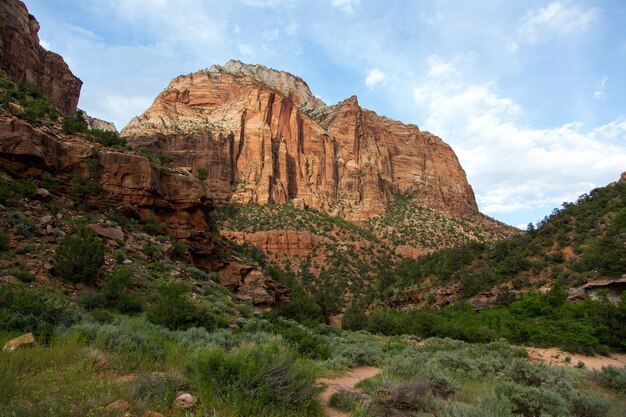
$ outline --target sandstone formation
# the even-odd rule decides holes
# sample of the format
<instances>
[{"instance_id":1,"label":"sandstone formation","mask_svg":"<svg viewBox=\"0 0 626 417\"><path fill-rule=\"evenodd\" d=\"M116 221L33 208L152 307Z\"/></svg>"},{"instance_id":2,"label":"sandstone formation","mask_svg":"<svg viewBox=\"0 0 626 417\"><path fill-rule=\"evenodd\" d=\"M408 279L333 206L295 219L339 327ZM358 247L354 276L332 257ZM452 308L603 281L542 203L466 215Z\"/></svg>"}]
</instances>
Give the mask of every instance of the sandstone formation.
<instances>
[{"instance_id":1,"label":"sandstone formation","mask_svg":"<svg viewBox=\"0 0 626 417\"><path fill-rule=\"evenodd\" d=\"M71 114L75 112L79 97L82 81L74 76L61 56L40 46L38 34L39 24L35 17L29 14L25 4L18 0L2 0L0 4L0 68L16 81L29 83L37 85L62 114Z\"/></svg>"},{"instance_id":2,"label":"sandstone formation","mask_svg":"<svg viewBox=\"0 0 626 417\"><path fill-rule=\"evenodd\" d=\"M98 118L92 117L83 110L78 109L83 112L84 117L87 124L90 129L97 129L105 131L117 132L117 128L115 127L114 123L103 120Z\"/></svg>"},{"instance_id":3,"label":"sandstone formation","mask_svg":"<svg viewBox=\"0 0 626 417\"><path fill-rule=\"evenodd\" d=\"M223 269L223 264L216 260L216 250L206 218L212 207L212 202L207 196L205 185L187 171L180 169L162 171L153 166L147 157L98 148L92 143L79 138L63 138L52 131L45 131L6 114L0 114L0 167L16 176L39 175L45 170L70 184L72 173L81 172L84 176L88 175L87 160L97 161L98 173L95 179L105 188L106 193L93 198L92 205L97 206L107 205L116 207L129 216L144 219L154 216L169 225L170 232L187 245L193 264L206 270ZM274 282L259 271L247 265L239 264L240 268L230 276L224 271L220 271L225 280L237 283L229 287L243 299L265 306L288 300L290 291ZM92 228L104 238L122 242L125 238L123 232L119 229L92 224Z\"/></svg>"},{"instance_id":4,"label":"sandstone formation","mask_svg":"<svg viewBox=\"0 0 626 417\"><path fill-rule=\"evenodd\" d=\"M213 198L244 203L291 203L315 208L358 221L382 214L398 193L413 193L423 205L458 216L475 215L478 211L473 192L454 152L439 138L412 125L406 125L378 115L361 107L354 96L334 106L327 106L313 96L305 82L293 75L259 66L246 65L236 61L231 61L224 66L214 66L209 69L173 79L145 113L133 119L121 132L135 147L147 147L172 157L174 166L185 167L195 172L202 167L208 171L206 183Z\"/></svg>"},{"instance_id":5,"label":"sandstone formation","mask_svg":"<svg viewBox=\"0 0 626 417\"><path fill-rule=\"evenodd\" d=\"M283 304L289 302L291 295L291 290L282 284L272 280L259 271L236 258L232 258L226 262L217 263L213 266L218 272L220 276L220 284L233 292L238 294L240 299L247 301L258 307L268 307Z\"/></svg>"}]
</instances>

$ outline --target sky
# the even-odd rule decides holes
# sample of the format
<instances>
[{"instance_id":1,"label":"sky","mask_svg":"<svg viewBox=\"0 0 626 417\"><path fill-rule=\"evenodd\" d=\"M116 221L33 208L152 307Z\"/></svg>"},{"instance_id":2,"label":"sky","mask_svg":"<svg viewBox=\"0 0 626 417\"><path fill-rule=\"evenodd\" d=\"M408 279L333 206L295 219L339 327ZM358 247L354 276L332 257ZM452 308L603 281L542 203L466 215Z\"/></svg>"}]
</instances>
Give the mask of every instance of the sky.
<instances>
[{"instance_id":1,"label":"sky","mask_svg":"<svg viewBox=\"0 0 626 417\"><path fill-rule=\"evenodd\" d=\"M441 137L454 148L474 190L482 213L519 227L540 220L564 202L575 201L579 195L617 180L626 166L626 2L620 0L529 0L523 1L497 0L222 0L24 0L41 25L40 38L43 46L64 56L72 71L84 81L79 106L91 115L114 122L120 130L133 117L144 112L172 78L235 59L287 71L306 80L314 94L330 105L356 94L362 106L405 123L412 123Z\"/></svg>"}]
</instances>

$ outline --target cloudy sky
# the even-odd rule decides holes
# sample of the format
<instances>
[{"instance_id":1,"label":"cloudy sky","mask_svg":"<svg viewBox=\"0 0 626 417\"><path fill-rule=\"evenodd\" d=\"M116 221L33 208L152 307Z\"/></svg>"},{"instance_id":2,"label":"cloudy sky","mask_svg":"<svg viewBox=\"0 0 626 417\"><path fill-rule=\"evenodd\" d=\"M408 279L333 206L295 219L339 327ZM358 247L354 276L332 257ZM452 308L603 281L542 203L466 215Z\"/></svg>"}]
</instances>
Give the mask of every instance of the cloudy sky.
<instances>
[{"instance_id":1,"label":"cloudy sky","mask_svg":"<svg viewBox=\"0 0 626 417\"><path fill-rule=\"evenodd\" d=\"M432 132L452 145L468 175L482 212L515 226L539 220L563 202L575 200L578 195L617 179L626 166L626 2L619 0L528 0L524 1L496 0L222 0L25 0L28 7L41 23L40 37L44 46L63 55L75 74L84 81L80 104L89 114L115 122L119 129L132 117L143 112L171 78L235 58L248 63L259 63L296 74L306 80L315 94L330 105L356 94L364 107Z\"/></svg>"}]
</instances>

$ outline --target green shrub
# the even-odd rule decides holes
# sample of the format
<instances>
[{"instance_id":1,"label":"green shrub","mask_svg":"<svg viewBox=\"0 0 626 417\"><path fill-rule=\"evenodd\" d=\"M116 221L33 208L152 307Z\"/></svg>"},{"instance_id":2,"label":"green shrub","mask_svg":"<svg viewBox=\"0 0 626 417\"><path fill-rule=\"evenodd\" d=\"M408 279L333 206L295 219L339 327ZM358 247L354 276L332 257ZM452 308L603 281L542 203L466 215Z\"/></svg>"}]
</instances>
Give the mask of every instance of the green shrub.
<instances>
[{"instance_id":1,"label":"green shrub","mask_svg":"<svg viewBox=\"0 0 626 417\"><path fill-rule=\"evenodd\" d=\"M62 129L65 134L84 133L88 131L88 125L86 120L82 111L78 110L75 114L71 116L67 116L63 117L62 122Z\"/></svg>"},{"instance_id":2,"label":"green shrub","mask_svg":"<svg viewBox=\"0 0 626 417\"><path fill-rule=\"evenodd\" d=\"M587 395L579 392L576 392L571 399L571 414L575 417L601 417L606 416L609 410L609 402L605 399L600 397Z\"/></svg>"},{"instance_id":3,"label":"green shrub","mask_svg":"<svg viewBox=\"0 0 626 417\"><path fill-rule=\"evenodd\" d=\"M162 257L163 253L160 246L158 246L155 244L149 242L144 244L142 248L142 252L152 260L154 261L158 260Z\"/></svg>"},{"instance_id":4,"label":"green shrub","mask_svg":"<svg viewBox=\"0 0 626 417\"><path fill-rule=\"evenodd\" d=\"M61 241L56 248L54 258L54 270L65 279L75 283L86 283L91 284L95 282L98 276L99 271L104 262L105 246L95 232L91 229L83 225L76 227L73 233Z\"/></svg>"},{"instance_id":5,"label":"green shrub","mask_svg":"<svg viewBox=\"0 0 626 417\"><path fill-rule=\"evenodd\" d=\"M131 283L132 279L132 269L127 266L117 268L110 273L105 285L105 290L106 296L110 299L117 299L127 291Z\"/></svg>"},{"instance_id":6,"label":"green shrub","mask_svg":"<svg viewBox=\"0 0 626 417\"><path fill-rule=\"evenodd\" d=\"M72 176L72 184L69 193L71 199L78 203L85 203L85 200L91 197L98 195L103 194L105 191L101 184L93 179L97 176L91 173L89 177L85 177L76 171Z\"/></svg>"},{"instance_id":7,"label":"green shrub","mask_svg":"<svg viewBox=\"0 0 626 417\"><path fill-rule=\"evenodd\" d=\"M49 342L55 328L59 326L70 326L81 318L77 309L66 299L55 294L48 289L43 290L16 288L0 285L0 329L13 332L33 332L38 340L43 343Z\"/></svg>"},{"instance_id":8,"label":"green shrub","mask_svg":"<svg viewBox=\"0 0 626 417\"><path fill-rule=\"evenodd\" d=\"M172 330L187 329L193 327L197 327L214 328L218 325L223 325L224 323L217 320L217 318L189 300L187 296L188 290L183 284L162 284L158 289L158 295L153 305L148 310L147 318L153 323L158 324Z\"/></svg>"},{"instance_id":9,"label":"green shrub","mask_svg":"<svg viewBox=\"0 0 626 417\"><path fill-rule=\"evenodd\" d=\"M200 389L203 396L210 401L218 402L222 401L232 406L234 415L275 415L276 409L292 416L297 409L297 415L319 415L319 406L317 402L317 392L313 385L315 376L307 369L306 364L284 345L275 341L262 345L246 346L230 352L219 349L200 350L187 362L186 373L192 383Z\"/></svg>"},{"instance_id":10,"label":"green shrub","mask_svg":"<svg viewBox=\"0 0 626 417\"><path fill-rule=\"evenodd\" d=\"M118 297L117 302L117 309L122 313L132 315L141 313L143 310L143 303L135 296L126 293Z\"/></svg>"},{"instance_id":11,"label":"green shrub","mask_svg":"<svg viewBox=\"0 0 626 417\"><path fill-rule=\"evenodd\" d=\"M500 382L496 384L495 390L497 397L508 399L512 405L512 411L525 417L535 417L550 416L557 417L569 415L566 404L562 397L550 389L524 386L519 384L507 382Z\"/></svg>"},{"instance_id":12,"label":"green shrub","mask_svg":"<svg viewBox=\"0 0 626 417\"><path fill-rule=\"evenodd\" d=\"M142 362L162 362L165 358L165 352L164 348L160 343L138 331L129 329L120 324L98 324L85 322L76 325L71 329L91 343L102 349L122 354L126 360L130 363L138 364Z\"/></svg>"},{"instance_id":13,"label":"green shrub","mask_svg":"<svg viewBox=\"0 0 626 417\"><path fill-rule=\"evenodd\" d=\"M302 355L317 359L328 359L330 356L330 346L327 340L322 336L314 334L311 330L296 324L292 324L284 322L277 322L275 325L276 332L279 334Z\"/></svg>"},{"instance_id":14,"label":"green shrub","mask_svg":"<svg viewBox=\"0 0 626 417\"><path fill-rule=\"evenodd\" d=\"M337 409L345 412L349 412L356 408L356 407L363 399L363 395L353 391L339 390L332 395L329 400L329 405Z\"/></svg>"},{"instance_id":15,"label":"green shrub","mask_svg":"<svg viewBox=\"0 0 626 417\"><path fill-rule=\"evenodd\" d=\"M198 167L196 171L197 177L200 181L203 181L207 179L208 177L208 172L206 168L202 167Z\"/></svg>"},{"instance_id":16,"label":"green shrub","mask_svg":"<svg viewBox=\"0 0 626 417\"><path fill-rule=\"evenodd\" d=\"M21 196L29 199L33 197L38 187L36 183L29 179L16 179L11 183L11 187L15 193Z\"/></svg>"},{"instance_id":17,"label":"green shrub","mask_svg":"<svg viewBox=\"0 0 626 417\"><path fill-rule=\"evenodd\" d=\"M175 381L168 377L156 374L151 375L144 375L137 378L131 383L131 397L135 399L142 407L155 409L162 408L167 408L175 399L177 390L181 388Z\"/></svg>"},{"instance_id":18,"label":"green shrub","mask_svg":"<svg viewBox=\"0 0 626 417\"><path fill-rule=\"evenodd\" d=\"M126 141L124 138L120 137L118 133L114 131L108 131L97 129L92 129L87 132L88 137L93 140L105 146L116 146L118 147L126 145Z\"/></svg>"},{"instance_id":19,"label":"green shrub","mask_svg":"<svg viewBox=\"0 0 626 417\"><path fill-rule=\"evenodd\" d=\"M91 291L93 292L86 292L77 296L75 301L82 307L89 311L103 308L107 302L107 296L102 292Z\"/></svg>"},{"instance_id":20,"label":"green shrub","mask_svg":"<svg viewBox=\"0 0 626 417\"><path fill-rule=\"evenodd\" d=\"M6 233L0 233L0 252L5 252L10 250L10 236Z\"/></svg>"},{"instance_id":21,"label":"green shrub","mask_svg":"<svg viewBox=\"0 0 626 417\"><path fill-rule=\"evenodd\" d=\"M592 375L592 379L596 381L605 387L614 390L618 392L626 393L626 369L622 368L618 368L613 366L609 366L605 367L603 366L600 372L594 371Z\"/></svg>"}]
</instances>

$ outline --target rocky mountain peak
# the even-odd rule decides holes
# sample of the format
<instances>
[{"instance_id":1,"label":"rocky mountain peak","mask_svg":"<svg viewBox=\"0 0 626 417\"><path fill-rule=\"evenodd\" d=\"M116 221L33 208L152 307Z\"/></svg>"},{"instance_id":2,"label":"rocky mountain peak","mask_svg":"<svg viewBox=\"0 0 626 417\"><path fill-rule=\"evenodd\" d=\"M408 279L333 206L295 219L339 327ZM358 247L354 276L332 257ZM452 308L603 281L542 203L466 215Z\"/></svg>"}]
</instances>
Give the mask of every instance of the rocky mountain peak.
<instances>
[{"instance_id":1,"label":"rocky mountain peak","mask_svg":"<svg viewBox=\"0 0 626 417\"><path fill-rule=\"evenodd\" d=\"M244 203L290 203L311 207L353 220L364 220L383 214L399 193L413 193L421 205L457 216L476 215L478 211L473 192L454 152L444 141L432 135L422 133L417 126L404 124L360 107L355 95L333 106L326 106L312 94L306 83L298 77L260 65L249 65L236 61L230 61L223 66L213 65L210 69L174 78L145 113L133 119L121 132L136 146L150 147L171 157L174 164L193 169L207 169L207 184L212 196L220 200Z\"/></svg>"},{"instance_id":2,"label":"rocky mountain peak","mask_svg":"<svg viewBox=\"0 0 626 417\"><path fill-rule=\"evenodd\" d=\"M247 64L237 60L229 60L224 66L214 65L209 68L208 73L225 73L238 76L244 76L252 78L269 87L276 90L285 96L292 96L294 100L302 109L307 111L325 107L325 103L321 100L313 95L307 83L302 79L287 72L277 70L258 64Z\"/></svg>"}]
</instances>

